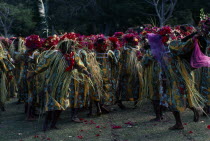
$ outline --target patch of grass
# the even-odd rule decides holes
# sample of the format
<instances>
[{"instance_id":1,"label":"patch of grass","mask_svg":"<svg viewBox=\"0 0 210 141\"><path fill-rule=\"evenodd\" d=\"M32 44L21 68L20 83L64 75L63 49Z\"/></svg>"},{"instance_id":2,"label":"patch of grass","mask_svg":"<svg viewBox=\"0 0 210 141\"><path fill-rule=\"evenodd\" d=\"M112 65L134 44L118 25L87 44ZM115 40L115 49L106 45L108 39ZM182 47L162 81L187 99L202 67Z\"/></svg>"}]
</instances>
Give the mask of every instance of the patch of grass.
<instances>
[{"instance_id":1,"label":"patch of grass","mask_svg":"<svg viewBox=\"0 0 210 141\"><path fill-rule=\"evenodd\" d=\"M70 121L70 111L68 110L63 112L60 120L58 126L62 130L52 130L45 133L41 131L42 127L43 119L42 117L39 121L31 122L25 121L25 117L23 113L23 105L15 105L14 103L15 99L14 99L8 103L6 109L7 111L1 114L0 135L0 141L45 141L49 140L54 141L78 141L82 140L87 141L210 141L210 131L207 127L207 125L210 125L210 120L205 117L201 117L201 120L197 123L193 123L193 114L190 110L186 110L186 112L182 113L182 117L185 129L181 131L169 131L167 127L173 126L175 122L173 117L170 112L165 112L165 121L157 123L155 122L149 122L150 119L154 118L154 114L151 106L153 106L148 102L143 104L136 109L132 109L132 102L125 102L126 107L129 107L125 111L121 110L116 106L111 106L116 110L108 114L100 116L102 117L89 118L86 116L86 112L81 112L80 117L83 117L86 122L77 124ZM113 126L118 126L123 128L116 129L112 129Z\"/></svg>"}]
</instances>

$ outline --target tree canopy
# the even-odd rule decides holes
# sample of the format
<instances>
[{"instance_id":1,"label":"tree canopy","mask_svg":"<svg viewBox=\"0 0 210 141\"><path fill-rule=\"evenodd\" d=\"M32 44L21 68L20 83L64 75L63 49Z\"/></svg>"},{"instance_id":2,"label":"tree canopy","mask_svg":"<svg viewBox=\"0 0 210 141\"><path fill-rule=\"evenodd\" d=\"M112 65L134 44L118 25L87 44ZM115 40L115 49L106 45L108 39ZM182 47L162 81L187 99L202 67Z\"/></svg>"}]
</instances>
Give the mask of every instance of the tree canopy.
<instances>
[{"instance_id":1,"label":"tree canopy","mask_svg":"<svg viewBox=\"0 0 210 141\"><path fill-rule=\"evenodd\" d=\"M5 8L10 9L10 13L5 21L5 22L8 27L11 21L11 27L9 27L5 34L5 27L0 22L0 34L4 36L12 36L10 35L19 36L26 36L32 34L40 34L43 32L42 27L43 20L40 16L39 2L43 1L47 25L49 29L49 35L56 33L59 34L66 32L70 32L74 31L83 34L93 34L102 33L108 35L112 34L116 31L124 31L130 27L138 26L144 24L154 24L158 26L160 25L160 21L158 18L157 13L153 5L152 5L147 2L151 0L33 0L35 1L27 0L0 0L0 18L3 19L2 12L4 13ZM172 14L168 20L164 24L174 25L181 24L190 24L194 25L198 24L199 20L200 11L203 7L205 13L210 13L210 0L178 0L175 6ZM166 10L169 8L171 0L160 0L160 3L164 1Z\"/></svg>"}]
</instances>

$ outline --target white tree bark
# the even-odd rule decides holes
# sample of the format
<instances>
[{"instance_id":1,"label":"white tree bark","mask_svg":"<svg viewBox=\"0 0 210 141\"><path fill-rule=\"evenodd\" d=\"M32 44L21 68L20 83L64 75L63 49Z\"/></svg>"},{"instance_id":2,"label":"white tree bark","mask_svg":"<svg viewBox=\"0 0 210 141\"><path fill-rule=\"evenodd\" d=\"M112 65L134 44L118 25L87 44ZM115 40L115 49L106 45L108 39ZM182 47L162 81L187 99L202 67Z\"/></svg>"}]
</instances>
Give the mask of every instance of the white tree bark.
<instances>
[{"instance_id":1,"label":"white tree bark","mask_svg":"<svg viewBox=\"0 0 210 141\"><path fill-rule=\"evenodd\" d=\"M9 7L2 7L0 10L0 27L2 27L4 32L4 37L6 37L7 39L8 35L8 34L10 30L14 20L12 15L11 10Z\"/></svg>"},{"instance_id":2,"label":"white tree bark","mask_svg":"<svg viewBox=\"0 0 210 141\"><path fill-rule=\"evenodd\" d=\"M173 12L177 2L177 0L145 0L147 3L153 6L156 12L156 16L158 17L160 25L160 27L164 26L168 20L172 17Z\"/></svg>"},{"instance_id":3,"label":"white tree bark","mask_svg":"<svg viewBox=\"0 0 210 141\"><path fill-rule=\"evenodd\" d=\"M41 21L40 26L41 24L41 29L44 35L46 35L48 38L48 34L49 30L48 27L47 18L45 10L45 8L43 0L37 0L38 10Z\"/></svg>"}]
</instances>

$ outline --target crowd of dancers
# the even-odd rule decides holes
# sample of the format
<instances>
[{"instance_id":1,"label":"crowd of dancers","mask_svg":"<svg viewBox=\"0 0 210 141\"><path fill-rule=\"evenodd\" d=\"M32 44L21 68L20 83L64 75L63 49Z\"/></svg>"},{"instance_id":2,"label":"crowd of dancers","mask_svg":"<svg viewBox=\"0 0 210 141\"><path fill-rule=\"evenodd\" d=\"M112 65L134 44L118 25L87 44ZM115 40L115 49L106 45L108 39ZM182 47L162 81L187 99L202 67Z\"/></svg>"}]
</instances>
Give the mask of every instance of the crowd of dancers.
<instances>
[{"instance_id":1,"label":"crowd of dancers","mask_svg":"<svg viewBox=\"0 0 210 141\"><path fill-rule=\"evenodd\" d=\"M197 28L189 25L154 27L147 25L139 29L132 28L124 32L116 32L113 36L95 35L82 35L71 32L60 35L53 35L45 39L41 38L37 35L32 35L25 38L21 37L5 38L1 37L0 52L0 106L2 111L6 111L5 104L10 98L17 97L18 99L17 104L24 103L24 111L26 116L26 120L36 120L36 115L44 113L45 117L43 128L44 131L51 129L58 129L56 124L62 112L68 108L71 108L71 120L78 123L82 122L78 116L79 109L84 108L88 108L88 116L106 114L110 113L110 106L116 104L122 109L126 108L122 101L132 101L136 109L138 102L147 99L151 100L154 107L156 117L150 121L160 121L164 119L163 114L163 108L166 107L173 113L176 121L175 125L169 128L171 130L179 130L184 128L179 114L189 107L194 112L194 122L199 121L199 115L198 109L202 108L204 115L210 113L210 74L209 76L210 59L209 55L210 51L209 41L210 37L210 18L207 18L201 22ZM95 106L97 111L95 114L93 108Z\"/></svg>"}]
</instances>

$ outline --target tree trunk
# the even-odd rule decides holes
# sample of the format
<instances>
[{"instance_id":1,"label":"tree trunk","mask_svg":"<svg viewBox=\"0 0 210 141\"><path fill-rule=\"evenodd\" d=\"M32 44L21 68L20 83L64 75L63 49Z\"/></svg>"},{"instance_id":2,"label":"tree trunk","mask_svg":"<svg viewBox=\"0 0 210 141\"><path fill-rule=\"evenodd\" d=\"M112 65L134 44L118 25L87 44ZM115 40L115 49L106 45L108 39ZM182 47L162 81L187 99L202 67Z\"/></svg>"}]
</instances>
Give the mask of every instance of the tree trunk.
<instances>
[{"instance_id":1,"label":"tree trunk","mask_svg":"<svg viewBox=\"0 0 210 141\"><path fill-rule=\"evenodd\" d=\"M6 27L4 27L4 34L5 38L8 38L8 31Z\"/></svg>"},{"instance_id":2,"label":"tree trunk","mask_svg":"<svg viewBox=\"0 0 210 141\"><path fill-rule=\"evenodd\" d=\"M40 20L40 26L43 36L46 37L48 36L48 30L49 32L47 21L45 10L45 6L44 5L43 0L37 0L38 12L39 12ZM46 2L47 4L47 1Z\"/></svg>"}]
</instances>

